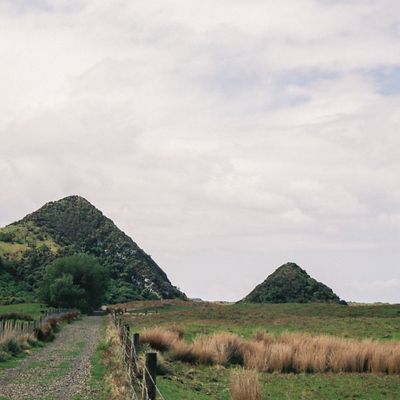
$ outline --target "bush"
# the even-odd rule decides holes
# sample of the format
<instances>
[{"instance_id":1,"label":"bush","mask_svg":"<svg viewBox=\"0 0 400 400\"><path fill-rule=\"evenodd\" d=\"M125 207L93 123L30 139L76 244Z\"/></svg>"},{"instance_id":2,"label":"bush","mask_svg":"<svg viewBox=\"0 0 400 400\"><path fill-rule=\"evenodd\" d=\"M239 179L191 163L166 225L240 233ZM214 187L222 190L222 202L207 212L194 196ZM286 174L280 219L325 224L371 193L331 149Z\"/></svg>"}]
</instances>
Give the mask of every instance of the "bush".
<instances>
[{"instance_id":1,"label":"bush","mask_svg":"<svg viewBox=\"0 0 400 400\"><path fill-rule=\"evenodd\" d=\"M16 339L12 339L6 343L6 347L5 348L7 352L14 356L20 353L22 349L21 345Z\"/></svg>"},{"instance_id":2,"label":"bush","mask_svg":"<svg viewBox=\"0 0 400 400\"><path fill-rule=\"evenodd\" d=\"M77 254L77 255L61 258L55 261L49 266L46 269L41 287L41 298L48 304L54 307L67 308L76 308L83 312L88 313L99 307L102 303L108 283L108 276L105 268L101 266L95 258L84 254Z\"/></svg>"},{"instance_id":3,"label":"bush","mask_svg":"<svg viewBox=\"0 0 400 400\"><path fill-rule=\"evenodd\" d=\"M0 362L8 361L11 357L11 355L7 352L3 350L0 349Z\"/></svg>"}]
</instances>

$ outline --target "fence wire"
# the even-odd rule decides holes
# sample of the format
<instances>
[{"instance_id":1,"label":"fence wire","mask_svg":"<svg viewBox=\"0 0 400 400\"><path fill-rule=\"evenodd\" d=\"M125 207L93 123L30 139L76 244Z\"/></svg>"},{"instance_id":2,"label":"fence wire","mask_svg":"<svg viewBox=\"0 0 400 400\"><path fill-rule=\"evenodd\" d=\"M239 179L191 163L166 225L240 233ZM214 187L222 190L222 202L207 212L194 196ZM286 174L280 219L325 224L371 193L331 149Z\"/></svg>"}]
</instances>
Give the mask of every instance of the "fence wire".
<instances>
[{"instance_id":1,"label":"fence wire","mask_svg":"<svg viewBox=\"0 0 400 400\"><path fill-rule=\"evenodd\" d=\"M124 365L129 378L129 383L131 388L133 400L140 400L135 389L135 384L139 387L141 394L141 399L145 400L149 399L149 395L148 388L146 384L146 376L150 379L157 393L161 400L166 400L156 383L146 365L143 366L143 376L139 377L138 366L138 357L137 350L134 344L133 338L130 336L129 331L120 318L117 318L115 313L112 313L112 318L114 325L118 332L119 339L122 347L122 356Z\"/></svg>"}]
</instances>

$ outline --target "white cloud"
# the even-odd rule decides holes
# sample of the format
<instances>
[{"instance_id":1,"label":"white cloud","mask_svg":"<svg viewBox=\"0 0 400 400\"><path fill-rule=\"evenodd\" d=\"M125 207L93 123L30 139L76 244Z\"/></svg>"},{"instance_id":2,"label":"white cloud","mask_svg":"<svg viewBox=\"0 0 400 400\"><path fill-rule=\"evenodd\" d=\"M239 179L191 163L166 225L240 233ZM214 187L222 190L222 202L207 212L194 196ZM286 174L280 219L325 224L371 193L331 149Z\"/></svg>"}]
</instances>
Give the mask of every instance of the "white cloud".
<instances>
[{"instance_id":1,"label":"white cloud","mask_svg":"<svg viewBox=\"0 0 400 400\"><path fill-rule=\"evenodd\" d=\"M109 215L159 262L181 288L199 297L236 299L281 262L298 259L308 265L339 267L332 282L338 291L347 289L342 280L346 270L354 270L353 281L361 271L354 260L378 249L396 259L400 164L398 160L400 94L382 95L374 72L400 64L399 38L400 6L395 0L355 2L303 0L299 1L207 1L129 1L73 1L8 2L0 5L0 139L5 145L0 148L0 224L10 223L45 202L73 193L82 194ZM375 282L373 258L364 264L364 274ZM342 255L338 265L324 257L332 250ZM399 272L388 262L388 279L400 279ZM206 285L207 273L220 270L212 285ZM383 287L372 297L366 294L366 301L386 297ZM240 277L244 266L248 273L245 285Z\"/></svg>"}]
</instances>

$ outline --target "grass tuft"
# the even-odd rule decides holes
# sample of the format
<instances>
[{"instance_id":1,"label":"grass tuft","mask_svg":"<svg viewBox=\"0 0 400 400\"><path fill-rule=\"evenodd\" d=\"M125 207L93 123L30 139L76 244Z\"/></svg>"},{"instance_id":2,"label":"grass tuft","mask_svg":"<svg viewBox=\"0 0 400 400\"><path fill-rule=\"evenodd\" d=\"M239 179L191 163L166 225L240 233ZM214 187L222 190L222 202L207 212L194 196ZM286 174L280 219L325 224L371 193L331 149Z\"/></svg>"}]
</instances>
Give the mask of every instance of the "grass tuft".
<instances>
[{"instance_id":1,"label":"grass tuft","mask_svg":"<svg viewBox=\"0 0 400 400\"><path fill-rule=\"evenodd\" d=\"M262 391L261 386L259 382L258 372L254 370L248 370L241 369L232 371L230 381L230 392L232 400L262 400Z\"/></svg>"}]
</instances>

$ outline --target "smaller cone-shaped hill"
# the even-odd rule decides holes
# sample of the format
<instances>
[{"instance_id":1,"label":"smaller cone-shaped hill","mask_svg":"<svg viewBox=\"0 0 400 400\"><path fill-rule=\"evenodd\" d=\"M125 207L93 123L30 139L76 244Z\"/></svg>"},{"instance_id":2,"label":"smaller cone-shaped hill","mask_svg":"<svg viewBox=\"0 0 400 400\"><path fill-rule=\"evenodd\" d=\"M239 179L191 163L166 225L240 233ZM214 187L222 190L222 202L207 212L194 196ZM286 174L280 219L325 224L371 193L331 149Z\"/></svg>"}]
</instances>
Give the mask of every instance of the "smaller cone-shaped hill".
<instances>
[{"instance_id":1,"label":"smaller cone-shaped hill","mask_svg":"<svg viewBox=\"0 0 400 400\"><path fill-rule=\"evenodd\" d=\"M300 303L321 302L344 303L329 287L314 279L304 270L295 263L286 263L280 267L273 273L262 283L257 286L252 292L243 299L244 302L259 303Z\"/></svg>"}]
</instances>

